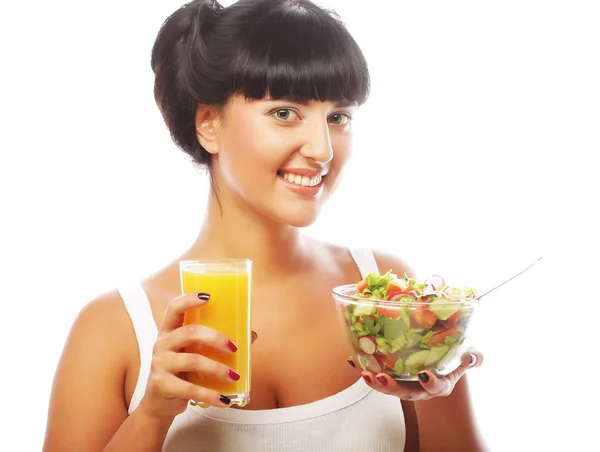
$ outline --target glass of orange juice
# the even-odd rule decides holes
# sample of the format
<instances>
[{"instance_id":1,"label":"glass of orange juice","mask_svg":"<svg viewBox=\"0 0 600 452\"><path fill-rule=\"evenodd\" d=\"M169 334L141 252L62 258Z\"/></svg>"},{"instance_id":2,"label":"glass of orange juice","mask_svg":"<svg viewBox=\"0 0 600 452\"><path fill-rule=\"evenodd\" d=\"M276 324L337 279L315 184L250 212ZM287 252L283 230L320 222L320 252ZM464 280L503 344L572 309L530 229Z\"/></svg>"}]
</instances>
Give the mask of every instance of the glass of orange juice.
<instances>
[{"instance_id":1,"label":"glass of orange juice","mask_svg":"<svg viewBox=\"0 0 600 452\"><path fill-rule=\"evenodd\" d=\"M184 316L184 324L199 324L219 331L226 335L239 349L234 353L226 353L205 347L194 345L186 347L186 353L198 353L228 366L239 374L241 378L237 381L224 381L196 372L187 372L187 380L195 384L215 391L228 397L232 404L242 407L250 403L250 393L251 379L250 375L251 361L250 353L251 339L251 285L252 261L248 259L209 259L205 260L184 260L179 263L182 293L203 292L210 294L210 300L205 305L188 310ZM191 405L207 406L200 401L190 400Z\"/></svg>"}]
</instances>

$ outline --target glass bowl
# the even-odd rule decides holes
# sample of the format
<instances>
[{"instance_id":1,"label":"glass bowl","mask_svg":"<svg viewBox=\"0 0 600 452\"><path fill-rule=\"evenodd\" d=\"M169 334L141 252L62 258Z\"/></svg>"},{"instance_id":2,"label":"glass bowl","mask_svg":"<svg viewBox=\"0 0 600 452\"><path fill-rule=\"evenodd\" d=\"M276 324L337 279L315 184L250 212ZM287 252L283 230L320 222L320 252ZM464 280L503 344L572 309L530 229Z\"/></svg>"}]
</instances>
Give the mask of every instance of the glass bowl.
<instances>
[{"instance_id":1,"label":"glass bowl","mask_svg":"<svg viewBox=\"0 0 600 452\"><path fill-rule=\"evenodd\" d=\"M375 374L384 372L399 381L415 381L420 370L428 370L438 376L447 375L459 367L463 355L471 347L469 329L472 325L474 310L478 301L459 301L439 299L432 303L411 297L400 297L397 301L382 300L358 296L357 284L348 284L333 288L332 294L337 306L338 316L353 358L362 368Z\"/></svg>"}]
</instances>

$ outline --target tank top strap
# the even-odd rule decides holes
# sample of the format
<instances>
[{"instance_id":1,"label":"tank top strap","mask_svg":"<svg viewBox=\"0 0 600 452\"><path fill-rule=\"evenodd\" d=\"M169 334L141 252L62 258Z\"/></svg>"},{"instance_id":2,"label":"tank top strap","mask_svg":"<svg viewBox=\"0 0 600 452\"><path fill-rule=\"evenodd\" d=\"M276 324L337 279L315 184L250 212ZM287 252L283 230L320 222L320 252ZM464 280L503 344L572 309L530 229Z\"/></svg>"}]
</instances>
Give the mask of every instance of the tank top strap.
<instances>
[{"instance_id":1,"label":"tank top strap","mask_svg":"<svg viewBox=\"0 0 600 452\"><path fill-rule=\"evenodd\" d=\"M362 247L350 247L349 251L357 266L361 274L361 277L364 278L370 273L374 272L379 273L378 267L375 258L371 249Z\"/></svg>"},{"instance_id":2,"label":"tank top strap","mask_svg":"<svg viewBox=\"0 0 600 452\"><path fill-rule=\"evenodd\" d=\"M158 335L158 332L147 295L140 283L135 283L118 285L117 289L123 301L131 320L136 337L138 345L140 357L140 367L138 380L131 400L129 404L129 413L133 412L143 397L151 365L153 347Z\"/></svg>"}]
</instances>

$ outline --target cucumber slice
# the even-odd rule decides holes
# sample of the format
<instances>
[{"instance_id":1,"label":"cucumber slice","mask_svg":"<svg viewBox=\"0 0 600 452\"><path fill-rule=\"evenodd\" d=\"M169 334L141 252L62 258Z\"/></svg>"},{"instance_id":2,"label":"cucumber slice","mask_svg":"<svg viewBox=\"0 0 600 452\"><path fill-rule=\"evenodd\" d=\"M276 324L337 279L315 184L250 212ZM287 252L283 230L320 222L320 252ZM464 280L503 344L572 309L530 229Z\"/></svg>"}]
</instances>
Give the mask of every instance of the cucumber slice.
<instances>
[{"instance_id":1,"label":"cucumber slice","mask_svg":"<svg viewBox=\"0 0 600 452\"><path fill-rule=\"evenodd\" d=\"M460 304L443 298L439 298L429 303L429 310L433 312L439 319L444 321L447 320L456 312L460 309Z\"/></svg>"},{"instance_id":2,"label":"cucumber slice","mask_svg":"<svg viewBox=\"0 0 600 452\"><path fill-rule=\"evenodd\" d=\"M444 357L448 351L450 347L445 345L441 345L434 347L430 350L426 360L425 359L424 366L426 367L436 363Z\"/></svg>"},{"instance_id":3,"label":"cucumber slice","mask_svg":"<svg viewBox=\"0 0 600 452\"><path fill-rule=\"evenodd\" d=\"M421 350L412 354L406 359L404 363L406 367L423 367L430 353L430 350Z\"/></svg>"},{"instance_id":4,"label":"cucumber slice","mask_svg":"<svg viewBox=\"0 0 600 452\"><path fill-rule=\"evenodd\" d=\"M402 359L398 359L395 364L394 368L394 372L398 375L401 375L403 372L404 368L404 364Z\"/></svg>"},{"instance_id":5,"label":"cucumber slice","mask_svg":"<svg viewBox=\"0 0 600 452\"><path fill-rule=\"evenodd\" d=\"M357 317L365 315L370 315L375 314L376 310L376 303L365 300L366 301L361 301L361 304L358 304L354 307L353 314Z\"/></svg>"}]
</instances>

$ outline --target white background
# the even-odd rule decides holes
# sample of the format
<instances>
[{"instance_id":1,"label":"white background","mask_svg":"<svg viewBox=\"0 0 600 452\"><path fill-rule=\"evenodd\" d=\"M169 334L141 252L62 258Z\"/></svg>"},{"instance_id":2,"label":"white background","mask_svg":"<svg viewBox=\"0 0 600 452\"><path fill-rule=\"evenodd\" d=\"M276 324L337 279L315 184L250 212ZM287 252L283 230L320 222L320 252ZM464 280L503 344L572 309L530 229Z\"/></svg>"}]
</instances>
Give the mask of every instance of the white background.
<instances>
[{"instance_id":1,"label":"white background","mask_svg":"<svg viewBox=\"0 0 600 452\"><path fill-rule=\"evenodd\" d=\"M591 337L598 324L597 257L598 162L600 113L599 15L590 2L521 1L485 2L330 1L321 3L335 7L364 50L372 71L373 94L356 121L356 157L339 192L310 233L346 244L365 244L402 255L422 276L440 272L449 282L487 289L543 255L542 261L484 302L477 344L486 356L485 366L470 373L473 397L480 425L493 451L590 449L598 419L592 398L597 397L598 340ZM197 172L171 142L153 100L149 54L158 26L181 2L172 0L38 1L2 2L0 9L0 196L1 370L2 450L40 451L44 433L48 398L55 367L70 325L83 305L121 280L145 276L171 260L193 240L202 217L207 186L205 176Z\"/></svg>"}]
</instances>

